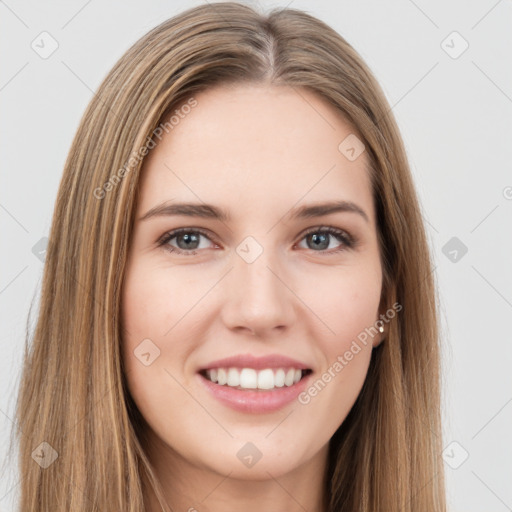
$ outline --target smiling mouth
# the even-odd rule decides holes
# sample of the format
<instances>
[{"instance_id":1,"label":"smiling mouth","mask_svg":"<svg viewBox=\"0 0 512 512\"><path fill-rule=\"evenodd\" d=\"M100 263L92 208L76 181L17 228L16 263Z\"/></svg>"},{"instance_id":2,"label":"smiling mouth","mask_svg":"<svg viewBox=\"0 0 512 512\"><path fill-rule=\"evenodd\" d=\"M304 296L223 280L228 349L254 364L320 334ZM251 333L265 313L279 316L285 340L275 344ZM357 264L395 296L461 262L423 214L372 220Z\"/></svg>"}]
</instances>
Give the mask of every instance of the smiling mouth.
<instances>
[{"instance_id":1,"label":"smiling mouth","mask_svg":"<svg viewBox=\"0 0 512 512\"><path fill-rule=\"evenodd\" d=\"M226 387L243 390L265 390L265 391L293 386L313 371L309 369L285 368L269 368L258 370L251 368L231 368L215 368L199 371L200 375L211 382Z\"/></svg>"}]
</instances>

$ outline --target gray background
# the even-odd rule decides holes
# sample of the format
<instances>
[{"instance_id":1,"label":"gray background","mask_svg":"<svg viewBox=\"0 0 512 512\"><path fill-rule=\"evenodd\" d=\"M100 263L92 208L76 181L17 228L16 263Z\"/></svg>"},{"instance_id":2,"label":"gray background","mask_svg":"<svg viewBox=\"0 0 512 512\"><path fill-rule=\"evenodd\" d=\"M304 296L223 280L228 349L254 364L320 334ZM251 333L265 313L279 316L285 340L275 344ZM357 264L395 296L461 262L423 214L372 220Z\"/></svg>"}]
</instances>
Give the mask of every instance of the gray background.
<instances>
[{"instance_id":1,"label":"gray background","mask_svg":"<svg viewBox=\"0 0 512 512\"><path fill-rule=\"evenodd\" d=\"M314 1L261 2L264 9L287 5L307 11L330 24L346 38L364 58L383 87L403 135L429 232L442 311L444 400L443 404L444 452L450 510L454 512L500 512L512 509L512 388L511 381L512 349L510 326L512 315L512 66L512 2L508 0L434 2L405 0L355 2ZM0 219L2 238L0 288L1 318L0 349L0 460L4 460L19 376L26 321L31 300L39 290L43 263L31 250L48 232L64 161L84 109L104 76L127 48L156 24L202 1L53 1L49 2L0 0L0 113L2 181L0 192ZM8 465L0 483L0 511L13 511L20 483L13 465ZM46 30L59 45L53 54L43 59L31 46L32 42L49 49L52 40L39 34ZM467 40L468 49L459 55Z\"/></svg>"}]
</instances>

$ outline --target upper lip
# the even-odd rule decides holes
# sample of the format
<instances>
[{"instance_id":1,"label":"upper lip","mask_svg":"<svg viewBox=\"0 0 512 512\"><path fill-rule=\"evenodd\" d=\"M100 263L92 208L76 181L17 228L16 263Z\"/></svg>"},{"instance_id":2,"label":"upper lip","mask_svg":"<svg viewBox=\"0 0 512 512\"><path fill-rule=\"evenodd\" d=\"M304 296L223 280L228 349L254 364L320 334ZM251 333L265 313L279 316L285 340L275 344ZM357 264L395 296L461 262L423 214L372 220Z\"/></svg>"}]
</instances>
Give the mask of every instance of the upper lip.
<instances>
[{"instance_id":1,"label":"upper lip","mask_svg":"<svg viewBox=\"0 0 512 512\"><path fill-rule=\"evenodd\" d=\"M250 355L238 355L213 361L206 366L202 367L200 371L217 368L228 368L232 367L247 368L252 368L258 370L270 368L291 368L306 370L311 368L307 364L283 355L276 354L266 355L267 356L257 357Z\"/></svg>"}]
</instances>

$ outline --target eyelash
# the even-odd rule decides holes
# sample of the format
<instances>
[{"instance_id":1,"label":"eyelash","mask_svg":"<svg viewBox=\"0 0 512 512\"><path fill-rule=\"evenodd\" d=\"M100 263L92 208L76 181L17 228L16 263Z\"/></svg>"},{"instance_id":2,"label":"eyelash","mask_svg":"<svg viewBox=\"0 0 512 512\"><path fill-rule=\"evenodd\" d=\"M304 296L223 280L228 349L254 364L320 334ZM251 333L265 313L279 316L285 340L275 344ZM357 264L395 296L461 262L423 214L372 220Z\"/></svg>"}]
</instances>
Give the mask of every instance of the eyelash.
<instances>
[{"instance_id":1,"label":"eyelash","mask_svg":"<svg viewBox=\"0 0 512 512\"><path fill-rule=\"evenodd\" d=\"M343 244L337 249L329 251L312 251L315 252L332 254L341 252L345 250L354 248L357 244L357 239L345 231L332 227L325 226L321 227L316 227L309 230L303 234L301 240L311 234L319 233L332 235ZM168 252L186 256L191 256L196 255L198 250L185 251L169 245L166 246L170 240L181 234L186 233L200 234L212 241L207 233L201 229L193 228L180 228L164 234L157 243L158 247L161 247Z\"/></svg>"}]
</instances>

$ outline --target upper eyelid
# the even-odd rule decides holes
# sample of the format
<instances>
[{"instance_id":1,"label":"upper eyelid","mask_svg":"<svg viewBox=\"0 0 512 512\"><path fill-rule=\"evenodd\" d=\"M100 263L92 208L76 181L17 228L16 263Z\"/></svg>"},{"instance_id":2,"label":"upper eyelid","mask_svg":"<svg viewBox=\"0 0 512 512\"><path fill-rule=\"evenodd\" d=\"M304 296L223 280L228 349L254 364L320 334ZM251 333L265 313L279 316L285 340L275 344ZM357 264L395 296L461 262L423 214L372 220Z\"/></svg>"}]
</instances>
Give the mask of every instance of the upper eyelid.
<instances>
[{"instance_id":1,"label":"upper eyelid","mask_svg":"<svg viewBox=\"0 0 512 512\"><path fill-rule=\"evenodd\" d=\"M190 233L188 232L198 233L204 236L214 243L216 243L215 238L210 235L209 231L201 228L191 227L178 228L168 231L161 236L158 241L159 243L163 243L164 239L167 242L182 233ZM301 232L299 241L309 234L319 231L336 230L342 236L346 237L350 243L355 244L357 240L350 232L344 229L328 225L319 225L308 228ZM327 233L330 234L334 237L334 233Z\"/></svg>"},{"instance_id":2,"label":"upper eyelid","mask_svg":"<svg viewBox=\"0 0 512 512\"><path fill-rule=\"evenodd\" d=\"M214 242L214 237L211 236L208 231L206 231L200 228L187 227L185 228L179 228L165 232L158 240L159 241L167 239L171 239L182 233L187 233L191 232L194 233L198 233L208 238Z\"/></svg>"}]
</instances>

